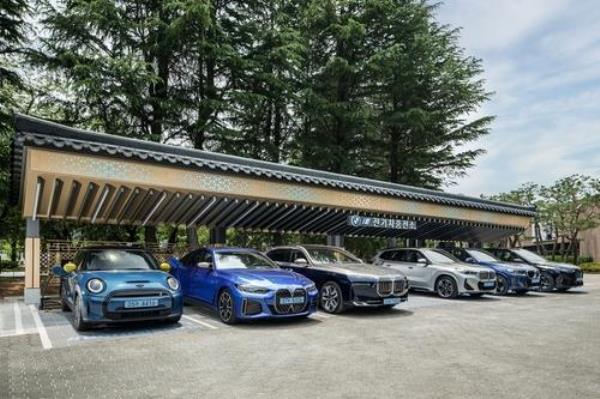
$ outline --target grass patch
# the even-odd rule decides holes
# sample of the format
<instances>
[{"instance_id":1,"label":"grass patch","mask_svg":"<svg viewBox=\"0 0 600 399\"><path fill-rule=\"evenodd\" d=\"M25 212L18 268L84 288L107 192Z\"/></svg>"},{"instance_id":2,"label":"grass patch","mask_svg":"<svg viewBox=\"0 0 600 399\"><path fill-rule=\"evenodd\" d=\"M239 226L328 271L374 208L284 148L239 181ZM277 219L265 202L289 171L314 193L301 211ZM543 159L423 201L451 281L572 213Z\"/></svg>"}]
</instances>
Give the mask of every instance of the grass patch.
<instances>
[{"instance_id":1,"label":"grass patch","mask_svg":"<svg viewBox=\"0 0 600 399\"><path fill-rule=\"evenodd\" d=\"M586 273L600 273L600 262L587 262L580 264L579 267Z\"/></svg>"}]
</instances>

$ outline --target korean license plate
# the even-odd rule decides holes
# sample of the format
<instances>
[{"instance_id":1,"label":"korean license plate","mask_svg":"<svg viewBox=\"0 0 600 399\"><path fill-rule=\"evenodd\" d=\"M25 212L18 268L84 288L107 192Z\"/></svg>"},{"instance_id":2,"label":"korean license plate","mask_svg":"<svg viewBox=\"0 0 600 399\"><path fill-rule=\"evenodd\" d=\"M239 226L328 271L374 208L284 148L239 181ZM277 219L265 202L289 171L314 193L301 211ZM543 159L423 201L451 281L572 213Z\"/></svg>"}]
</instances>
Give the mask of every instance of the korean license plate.
<instances>
[{"instance_id":1,"label":"korean license plate","mask_svg":"<svg viewBox=\"0 0 600 399\"><path fill-rule=\"evenodd\" d=\"M491 281L493 282L484 282L483 286L485 287L483 288L493 288L495 286L495 282Z\"/></svg>"},{"instance_id":2,"label":"korean license plate","mask_svg":"<svg viewBox=\"0 0 600 399\"><path fill-rule=\"evenodd\" d=\"M389 305L396 304L400 303L401 299L402 298L384 298L383 300L383 304L385 305Z\"/></svg>"},{"instance_id":3,"label":"korean license plate","mask_svg":"<svg viewBox=\"0 0 600 399\"><path fill-rule=\"evenodd\" d=\"M300 304L304 303L304 297L295 297L291 298L281 298L279 301L280 304L285 305Z\"/></svg>"},{"instance_id":4,"label":"korean license plate","mask_svg":"<svg viewBox=\"0 0 600 399\"><path fill-rule=\"evenodd\" d=\"M127 309L136 308L157 307L158 305L158 299L142 299L140 300L129 300L125 301L124 306Z\"/></svg>"}]
</instances>

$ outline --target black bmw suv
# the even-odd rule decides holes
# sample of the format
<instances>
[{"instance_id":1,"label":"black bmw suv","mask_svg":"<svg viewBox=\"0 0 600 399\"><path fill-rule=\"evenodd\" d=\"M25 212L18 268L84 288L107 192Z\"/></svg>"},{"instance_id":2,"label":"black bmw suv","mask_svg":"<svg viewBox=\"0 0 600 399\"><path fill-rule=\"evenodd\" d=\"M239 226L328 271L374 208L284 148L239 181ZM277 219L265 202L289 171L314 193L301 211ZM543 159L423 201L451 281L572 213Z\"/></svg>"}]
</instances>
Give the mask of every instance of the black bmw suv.
<instances>
[{"instance_id":1,"label":"black bmw suv","mask_svg":"<svg viewBox=\"0 0 600 399\"><path fill-rule=\"evenodd\" d=\"M560 263L549 261L536 253L520 248L507 249L505 248L487 248L486 250L502 260L508 262L515 262L529 264L539 269L541 274L541 291L549 292L555 290L562 291L566 291L573 287L579 286L583 286L583 271L578 267L570 264Z\"/></svg>"}]
</instances>

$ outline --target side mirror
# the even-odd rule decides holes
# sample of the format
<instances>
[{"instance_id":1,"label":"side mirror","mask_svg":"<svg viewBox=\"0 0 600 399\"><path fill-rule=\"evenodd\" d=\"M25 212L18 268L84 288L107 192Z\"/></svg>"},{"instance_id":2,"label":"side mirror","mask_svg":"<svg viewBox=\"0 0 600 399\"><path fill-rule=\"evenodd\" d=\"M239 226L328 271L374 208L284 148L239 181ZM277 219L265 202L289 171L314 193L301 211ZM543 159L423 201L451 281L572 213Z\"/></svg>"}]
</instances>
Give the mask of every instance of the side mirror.
<instances>
[{"instance_id":1,"label":"side mirror","mask_svg":"<svg viewBox=\"0 0 600 399\"><path fill-rule=\"evenodd\" d=\"M198 262L197 265L197 267L202 268L206 268L211 269L213 268L213 264L210 262Z\"/></svg>"},{"instance_id":2,"label":"side mirror","mask_svg":"<svg viewBox=\"0 0 600 399\"><path fill-rule=\"evenodd\" d=\"M66 274L62 267L59 265L54 265L51 270L52 274L53 274L60 277L64 276Z\"/></svg>"},{"instance_id":3,"label":"side mirror","mask_svg":"<svg viewBox=\"0 0 600 399\"><path fill-rule=\"evenodd\" d=\"M63 270L65 274L69 274L74 272L77 268L77 267L74 263L70 262L68 262L63 266Z\"/></svg>"},{"instance_id":4,"label":"side mirror","mask_svg":"<svg viewBox=\"0 0 600 399\"><path fill-rule=\"evenodd\" d=\"M418 258L417 261L417 263L422 265L425 266L429 263L428 262L426 258Z\"/></svg>"},{"instance_id":5,"label":"side mirror","mask_svg":"<svg viewBox=\"0 0 600 399\"><path fill-rule=\"evenodd\" d=\"M168 273L171 271L171 267L169 263L164 262L162 263L161 263L159 267L161 271Z\"/></svg>"},{"instance_id":6,"label":"side mirror","mask_svg":"<svg viewBox=\"0 0 600 399\"><path fill-rule=\"evenodd\" d=\"M308 265L308 261L306 259L302 258L296 258L293 263L299 265L304 265L304 266Z\"/></svg>"},{"instance_id":7,"label":"side mirror","mask_svg":"<svg viewBox=\"0 0 600 399\"><path fill-rule=\"evenodd\" d=\"M470 263L477 263L475 259L471 257L469 257L465 259L465 262Z\"/></svg>"}]
</instances>

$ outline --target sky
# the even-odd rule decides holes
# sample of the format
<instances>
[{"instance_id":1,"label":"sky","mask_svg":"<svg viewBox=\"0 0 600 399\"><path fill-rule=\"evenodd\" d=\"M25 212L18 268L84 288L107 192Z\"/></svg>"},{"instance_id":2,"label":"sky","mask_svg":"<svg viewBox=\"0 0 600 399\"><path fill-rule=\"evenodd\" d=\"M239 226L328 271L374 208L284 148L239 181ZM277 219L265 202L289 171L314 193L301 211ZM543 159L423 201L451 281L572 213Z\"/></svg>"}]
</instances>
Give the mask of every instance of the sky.
<instances>
[{"instance_id":1,"label":"sky","mask_svg":"<svg viewBox=\"0 0 600 399\"><path fill-rule=\"evenodd\" d=\"M594 0L445 0L437 12L439 21L462 29L460 42L467 54L482 59L487 89L494 92L491 100L481 108L480 115L496 115L490 134L466 147L483 148L488 152L479 158L475 167L469 170L467 176L458 180L456 185L448 187L447 191L469 195L491 194L508 191L530 181L547 185L560 178L577 173L600 177L600 1Z\"/></svg>"}]
</instances>

